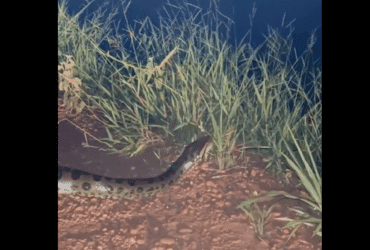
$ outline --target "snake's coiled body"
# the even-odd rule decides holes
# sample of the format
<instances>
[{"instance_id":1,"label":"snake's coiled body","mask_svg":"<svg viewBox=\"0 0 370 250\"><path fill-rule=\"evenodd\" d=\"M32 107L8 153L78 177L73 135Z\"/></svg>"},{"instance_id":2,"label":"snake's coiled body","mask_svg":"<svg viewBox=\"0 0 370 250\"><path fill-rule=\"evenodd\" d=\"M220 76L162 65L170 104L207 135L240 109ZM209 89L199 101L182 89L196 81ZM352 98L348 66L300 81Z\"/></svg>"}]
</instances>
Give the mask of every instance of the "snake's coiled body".
<instances>
[{"instance_id":1,"label":"snake's coiled body","mask_svg":"<svg viewBox=\"0 0 370 250\"><path fill-rule=\"evenodd\" d=\"M201 138L186 146L181 156L163 173L155 177L147 178L118 179L99 176L89 173L65 167L58 167L58 193L67 193L75 195L83 196L107 198L116 198L135 199L142 198L154 195L170 186L177 181L201 158L206 154L210 147L211 136Z\"/></svg>"}]
</instances>

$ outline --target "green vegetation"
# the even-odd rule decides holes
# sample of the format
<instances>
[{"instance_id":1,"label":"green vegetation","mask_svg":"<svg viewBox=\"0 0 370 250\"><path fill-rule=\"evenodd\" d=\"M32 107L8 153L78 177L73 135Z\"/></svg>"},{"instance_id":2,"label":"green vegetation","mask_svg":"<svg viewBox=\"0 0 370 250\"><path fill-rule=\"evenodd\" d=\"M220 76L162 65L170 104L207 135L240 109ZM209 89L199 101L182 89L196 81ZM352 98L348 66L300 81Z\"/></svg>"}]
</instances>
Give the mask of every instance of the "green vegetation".
<instances>
[{"instance_id":1,"label":"green vegetation","mask_svg":"<svg viewBox=\"0 0 370 250\"><path fill-rule=\"evenodd\" d=\"M262 212L259 207L256 203L248 203L250 204L245 204L242 206L240 206L240 210L241 209L247 214L254 226L255 234L256 232L258 236L264 236L264 225L268 223L268 219L275 205L272 206L267 210L264 209Z\"/></svg>"},{"instance_id":2,"label":"green vegetation","mask_svg":"<svg viewBox=\"0 0 370 250\"><path fill-rule=\"evenodd\" d=\"M261 199L268 197L284 196L287 198L300 200L308 204L310 207L309 211L305 211L295 208L288 208L297 214L299 218L290 220L284 227L285 228L293 227L293 229L288 240L299 228L305 224L312 225L317 225L314 234L322 237L322 221L321 217L322 211L322 180L317 170L317 167L310 151L308 153L310 158L307 161L296 139L293 136L293 140L299 152L299 159L297 156L288 145L288 143L284 140L289 152L290 157L284 153L282 153L291 169L293 169L296 173L310 197L296 196L292 195L284 191L271 191L264 195L253 197L243 202L237 207L243 210L252 220L259 235L263 236L263 225L266 223L265 218L271 213L272 207L265 213L261 213L258 209L257 215L254 211L257 206L256 203ZM308 139L304 138L306 144ZM311 166L309 163L310 160Z\"/></svg>"},{"instance_id":3,"label":"green vegetation","mask_svg":"<svg viewBox=\"0 0 370 250\"><path fill-rule=\"evenodd\" d=\"M58 56L59 88L64 94L65 105L76 113L88 108L105 123L109 138L100 139L108 147L104 149L114 153L135 155L152 143L170 136L186 143L201 134L213 135L214 140L213 153L221 169L232 167L233 161L229 155L234 143L249 145L243 149L254 149L270 157L269 169L280 172L284 170L284 161L296 172L311 198L293 197L283 192L273 193L269 196L282 195L307 202L319 215L307 215L295 224L291 223L286 226L295 226L308 221L318 224L316 234L321 235L321 181L317 164L321 162L322 113L321 90L322 71L311 62L313 44L309 44L306 51L299 58L294 52L292 45L292 29L291 22L280 30L270 28L263 44L255 48L245 41L251 35L250 31L237 46L231 46L229 35L233 22L219 11L216 2L212 0L208 13L202 13L200 8L185 2L180 6L169 4L165 10L165 17L159 15L159 25L155 26L149 18L136 22L135 27L130 26L126 13L131 2L121 2L124 10L125 31L121 33L112 29L112 20L119 10L115 10L106 18L101 10L96 11L91 19L80 25L79 18L84 9L74 16L68 15L64 0L58 7ZM309 83L309 90L304 86ZM280 35L286 31L287 36Z\"/></svg>"}]
</instances>

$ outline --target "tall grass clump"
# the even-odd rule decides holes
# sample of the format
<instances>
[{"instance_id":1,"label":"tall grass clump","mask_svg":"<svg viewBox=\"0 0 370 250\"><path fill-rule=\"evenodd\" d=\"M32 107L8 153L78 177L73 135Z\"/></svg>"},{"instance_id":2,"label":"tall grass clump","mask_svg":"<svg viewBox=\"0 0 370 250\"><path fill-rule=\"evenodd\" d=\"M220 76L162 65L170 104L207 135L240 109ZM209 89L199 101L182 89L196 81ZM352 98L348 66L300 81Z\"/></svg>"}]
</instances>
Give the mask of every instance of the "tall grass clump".
<instances>
[{"instance_id":1,"label":"tall grass clump","mask_svg":"<svg viewBox=\"0 0 370 250\"><path fill-rule=\"evenodd\" d=\"M278 28L269 27L263 43L256 47L251 46L251 29L239 44L232 45L230 32L233 26L233 21L221 13L215 1L211 1L207 12L203 13L201 8L185 1L181 5L166 4L156 24L149 18L137 21L131 26L127 12L131 2L122 1L124 30L112 24L113 17L119 12L117 8L103 20L104 12L100 9L81 24L79 18L86 7L74 16L67 15L66 2L62 1L58 8L58 38L59 88L64 94L65 103L80 112L85 108L89 109L105 124L108 138L99 139L107 146L103 149L115 153L133 155L139 153L149 145L169 137L185 144L200 134L213 134L213 155L219 164L220 170L231 167L233 163L230 153L236 142L243 144L243 151L253 149L268 156L270 161L267 167L281 173L287 166L296 172L311 197L293 197L306 201L315 211L303 220L315 217L311 222L319 223L316 232L320 236L321 222L317 213L321 213L321 146L322 116L321 87L322 71L313 60L315 30L307 46L307 50L299 56L292 45L293 21ZM249 20L252 26L256 10L254 6ZM288 194L280 192L271 195L284 195L292 199ZM264 231L259 226L259 233Z\"/></svg>"},{"instance_id":2,"label":"tall grass clump","mask_svg":"<svg viewBox=\"0 0 370 250\"><path fill-rule=\"evenodd\" d=\"M124 19L126 26L123 33L109 30L107 23L99 23L100 15L95 15L92 21L85 21L82 28L76 25L79 13L74 18L66 15L65 4L60 5L59 12L61 16L58 27L60 40L58 54L65 58L72 55L75 65L75 75L82 80L81 88L85 98L81 98L87 107L103 114L110 138L103 139L111 151L121 153L135 152L139 145L141 150L148 144L158 139L159 135L176 137L181 140L187 140L201 133L211 134L214 125L218 136L232 128L232 122L240 103L240 94L234 85L236 74L230 70L236 66L226 61L231 55L230 46L226 43L229 37L220 35L222 31L229 31L231 20L225 17L226 21L222 22L210 12L201 15L201 8L185 2L184 6L175 6L169 3L170 9L164 9L165 16L159 16L159 25L155 26L149 18L136 22L137 28L131 27L124 11ZM126 10L131 2L121 2ZM101 26L108 34L97 32ZM211 121L209 117L209 112L214 112ZM103 42L108 49L103 51Z\"/></svg>"}]
</instances>

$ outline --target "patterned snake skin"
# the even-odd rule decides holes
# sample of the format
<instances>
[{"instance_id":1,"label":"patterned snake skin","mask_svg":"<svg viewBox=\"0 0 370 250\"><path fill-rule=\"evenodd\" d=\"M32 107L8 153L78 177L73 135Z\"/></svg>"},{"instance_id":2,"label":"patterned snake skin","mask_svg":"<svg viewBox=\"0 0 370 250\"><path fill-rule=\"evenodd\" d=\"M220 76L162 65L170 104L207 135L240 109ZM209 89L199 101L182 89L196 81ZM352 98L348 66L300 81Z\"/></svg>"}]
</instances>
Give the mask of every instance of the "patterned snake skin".
<instances>
[{"instance_id":1,"label":"patterned snake skin","mask_svg":"<svg viewBox=\"0 0 370 250\"><path fill-rule=\"evenodd\" d=\"M73 195L93 197L125 199L137 199L152 196L172 185L188 172L196 163L199 159L203 158L209 150L211 146L211 136L201 137L201 138L186 146L181 156L163 173L155 177L145 178L118 179L99 176L89 173L73 169L58 166L58 193L68 193Z\"/></svg>"}]
</instances>

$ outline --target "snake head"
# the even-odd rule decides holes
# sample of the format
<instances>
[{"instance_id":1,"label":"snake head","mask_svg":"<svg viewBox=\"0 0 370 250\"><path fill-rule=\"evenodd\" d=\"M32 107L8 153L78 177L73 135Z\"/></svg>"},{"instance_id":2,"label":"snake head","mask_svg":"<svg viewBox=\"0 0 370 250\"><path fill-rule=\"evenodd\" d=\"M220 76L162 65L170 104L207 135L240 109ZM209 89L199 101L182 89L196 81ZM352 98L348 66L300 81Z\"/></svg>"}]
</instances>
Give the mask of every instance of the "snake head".
<instances>
[{"instance_id":1,"label":"snake head","mask_svg":"<svg viewBox=\"0 0 370 250\"><path fill-rule=\"evenodd\" d=\"M206 136L200 138L187 146L186 147L184 151L183 155L186 155L188 161L192 161L194 159L203 159L211 148L212 144L212 140L211 142L212 137L210 136Z\"/></svg>"}]
</instances>

